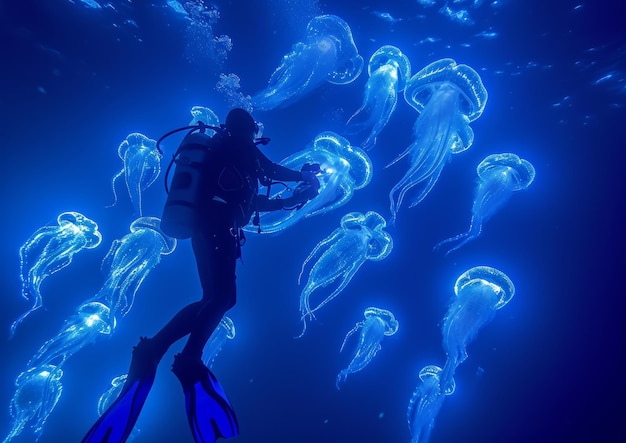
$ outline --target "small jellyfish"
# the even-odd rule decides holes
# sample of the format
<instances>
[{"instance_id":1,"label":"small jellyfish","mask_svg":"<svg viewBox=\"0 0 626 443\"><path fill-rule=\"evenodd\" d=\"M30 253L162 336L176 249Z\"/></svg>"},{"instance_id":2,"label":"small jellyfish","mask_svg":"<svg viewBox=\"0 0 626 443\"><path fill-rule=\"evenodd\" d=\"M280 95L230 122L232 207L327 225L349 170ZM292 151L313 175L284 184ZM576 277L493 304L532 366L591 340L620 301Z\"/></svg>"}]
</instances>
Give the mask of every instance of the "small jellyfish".
<instances>
[{"instance_id":1,"label":"small jellyfish","mask_svg":"<svg viewBox=\"0 0 626 443\"><path fill-rule=\"evenodd\" d=\"M359 269L367 260L378 261L387 257L391 252L393 245L392 237L385 231L386 223L383 217L378 213L371 211L364 214L357 212L352 212L343 216L340 223L340 227L316 245L304 262L297 282L301 283L304 271L308 264L313 258L318 257L316 262L311 267L306 284L301 293L300 300L300 310L303 327L302 336L306 330L306 321L314 318L314 313L333 299L343 291ZM320 290L338 281L333 291L315 306L311 307L310 298L315 291Z\"/></svg>"},{"instance_id":2,"label":"small jellyfish","mask_svg":"<svg viewBox=\"0 0 626 443\"><path fill-rule=\"evenodd\" d=\"M259 92L252 97L252 104L256 110L268 110L289 105L315 89L325 81L335 84L347 84L355 80L361 72L364 64L363 58L359 55L349 26L345 21L335 15L324 15L313 18L307 25L307 43L299 42L293 45L291 52L283 57L281 65L277 68L271 76L267 88Z\"/></svg>"},{"instance_id":3,"label":"small jellyfish","mask_svg":"<svg viewBox=\"0 0 626 443\"><path fill-rule=\"evenodd\" d=\"M8 443L23 432L27 426L34 431L36 441L38 439L49 416L59 400L62 390L61 380L64 371L53 365L42 365L33 367L19 374L15 382L16 390L10 404L10 412L13 419L11 429L3 442Z\"/></svg>"},{"instance_id":4,"label":"small jellyfish","mask_svg":"<svg viewBox=\"0 0 626 443\"><path fill-rule=\"evenodd\" d=\"M443 322L442 332L443 338L443 347L447 357L441 377L441 385L445 394L449 395L453 390L453 379L455 370L467 357L466 347L475 337L479 330L493 318L496 311L506 305L514 297L515 289L513 283L504 273L491 267L483 266L477 266L463 273L457 280L454 286L455 296L451 302Z\"/></svg>"},{"instance_id":5,"label":"small jellyfish","mask_svg":"<svg viewBox=\"0 0 626 443\"><path fill-rule=\"evenodd\" d=\"M518 157L517 155L509 153L488 155L478 166L477 171L479 180L474 197L470 226L468 231L442 241L435 246L435 250L445 250L445 255L456 250L480 236L483 226L509 199L514 192L528 188L535 178L535 169L531 163Z\"/></svg>"},{"instance_id":6,"label":"small jellyfish","mask_svg":"<svg viewBox=\"0 0 626 443\"><path fill-rule=\"evenodd\" d=\"M123 168L112 178L112 187L114 195L114 201L112 206L116 204L118 200L117 193L115 189L116 181L123 176L125 180L127 190L131 201L135 209L135 213L141 216L143 215L142 198L143 193L158 177L160 173L160 162L162 155L157 148L155 140L150 139L144 135L139 133L130 133L120 145L118 149L118 154L123 163Z\"/></svg>"},{"instance_id":7,"label":"small jellyfish","mask_svg":"<svg viewBox=\"0 0 626 443\"><path fill-rule=\"evenodd\" d=\"M127 374L123 374L116 377L111 381L111 385L100 397L98 401L97 408L98 415L102 416L119 396L123 388L125 382L128 376ZM139 428L135 425L127 441L132 441L140 432Z\"/></svg>"},{"instance_id":8,"label":"small jellyfish","mask_svg":"<svg viewBox=\"0 0 626 443\"><path fill-rule=\"evenodd\" d=\"M366 84L362 106L351 116L347 123L346 134L357 134L367 131L367 136L361 145L363 149L368 150L375 145L377 137L387 124L397 105L398 94L404 89L411 73L410 61L396 46L385 45L377 50L370 59L368 67L369 78Z\"/></svg>"},{"instance_id":9,"label":"small jellyfish","mask_svg":"<svg viewBox=\"0 0 626 443\"><path fill-rule=\"evenodd\" d=\"M358 322L346 335L342 344L340 351L342 351L349 337L361 328L359 340L356 349L354 350L352 359L347 368L341 370L337 377L336 382L337 390L346 380L348 375L361 370L367 366L381 348L381 343L384 337L394 335L397 331L399 325L393 314L387 310L374 307L369 307L364 312L365 320Z\"/></svg>"},{"instance_id":10,"label":"small jellyfish","mask_svg":"<svg viewBox=\"0 0 626 443\"><path fill-rule=\"evenodd\" d=\"M46 278L71 264L73 257L82 250L96 248L102 242L102 237L95 222L81 214L77 212L63 212L57 218L58 226L45 226L38 229L22 246L19 251L20 261L20 276L22 283L21 295L31 303L31 308L17 318L11 326L10 333L12 337L20 323L29 315L42 306L43 302L40 289L41 285Z\"/></svg>"},{"instance_id":11,"label":"small jellyfish","mask_svg":"<svg viewBox=\"0 0 626 443\"><path fill-rule=\"evenodd\" d=\"M411 434L411 443L427 443L435 424L435 420L442 406L445 396L441 389L440 382L440 376L442 369L435 365L428 365L421 369L419 373L420 382L413 394L410 400L407 413L408 423ZM452 379L449 395L455 391L455 383Z\"/></svg>"},{"instance_id":12,"label":"small jellyfish","mask_svg":"<svg viewBox=\"0 0 626 443\"><path fill-rule=\"evenodd\" d=\"M204 354L203 361L207 367L211 368L216 358L226 341L234 339L236 333L234 323L228 316L224 316L216 328L211 335L204 349Z\"/></svg>"},{"instance_id":13,"label":"small jellyfish","mask_svg":"<svg viewBox=\"0 0 626 443\"><path fill-rule=\"evenodd\" d=\"M191 113L193 118L189 124L190 126L197 125L201 122L205 125L218 127L220 123L219 118L210 108L199 106L192 106ZM207 128L207 135L211 135L214 131Z\"/></svg>"}]
</instances>

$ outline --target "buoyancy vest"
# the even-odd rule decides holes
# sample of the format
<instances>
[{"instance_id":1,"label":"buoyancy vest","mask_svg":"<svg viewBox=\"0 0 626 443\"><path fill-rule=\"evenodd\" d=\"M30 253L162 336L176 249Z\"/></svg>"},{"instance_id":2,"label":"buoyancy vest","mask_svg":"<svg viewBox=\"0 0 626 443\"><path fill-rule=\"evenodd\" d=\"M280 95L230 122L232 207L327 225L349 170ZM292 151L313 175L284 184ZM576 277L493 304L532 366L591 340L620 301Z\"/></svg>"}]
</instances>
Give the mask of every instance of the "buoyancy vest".
<instances>
[{"instance_id":1,"label":"buoyancy vest","mask_svg":"<svg viewBox=\"0 0 626 443\"><path fill-rule=\"evenodd\" d=\"M231 217L235 226L240 228L248 223L254 211L255 199L258 189L258 180L261 174L257 153L258 149L253 141L244 137L231 136L225 133L218 132L212 137L200 132L192 132L183 139L175 157L176 167L163 213L161 227L166 234L179 239L189 238L195 229L201 229L213 212L222 210Z\"/></svg>"}]
</instances>

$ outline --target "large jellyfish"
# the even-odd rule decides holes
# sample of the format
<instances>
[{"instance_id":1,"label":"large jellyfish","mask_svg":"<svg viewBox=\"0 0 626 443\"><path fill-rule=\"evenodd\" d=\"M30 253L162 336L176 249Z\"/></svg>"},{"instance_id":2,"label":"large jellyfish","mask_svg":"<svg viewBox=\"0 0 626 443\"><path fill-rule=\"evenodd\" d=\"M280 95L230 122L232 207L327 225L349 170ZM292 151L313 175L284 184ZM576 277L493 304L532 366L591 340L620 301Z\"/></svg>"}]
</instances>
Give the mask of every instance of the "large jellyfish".
<instances>
[{"instance_id":1,"label":"large jellyfish","mask_svg":"<svg viewBox=\"0 0 626 443\"><path fill-rule=\"evenodd\" d=\"M62 390L61 378L64 373L61 369L53 365L41 365L22 372L15 381L16 389L10 404L10 412L13 419L11 429L3 442L8 443L23 432L28 425L35 434L35 440L39 438L47 419L59 400Z\"/></svg>"},{"instance_id":2,"label":"large jellyfish","mask_svg":"<svg viewBox=\"0 0 626 443\"><path fill-rule=\"evenodd\" d=\"M340 351L342 351L349 337L359 329L361 329L359 340L356 349L354 350L352 359L347 368L340 371L335 382L338 390L341 384L345 382L348 375L361 370L367 366L381 348L381 343L384 337L393 335L397 332L399 324L394 315L390 311L374 307L369 307L364 312L365 320L357 323L354 328L347 333L342 344Z\"/></svg>"},{"instance_id":3,"label":"large jellyfish","mask_svg":"<svg viewBox=\"0 0 626 443\"><path fill-rule=\"evenodd\" d=\"M473 142L474 135L469 123L475 120L482 114L487 98L487 93L478 74L467 65L457 65L453 59L442 59L429 65L410 78L404 92L406 100L419 114L413 128L414 141L405 151L395 158L389 167L410 154L411 165L404 176L392 189L389 194L392 220L396 219L398 211L408 191L415 188L415 194L411 199L410 207L417 205L424 199L434 186L451 155L464 151L470 147Z\"/></svg>"},{"instance_id":4,"label":"large jellyfish","mask_svg":"<svg viewBox=\"0 0 626 443\"><path fill-rule=\"evenodd\" d=\"M478 165L477 172L479 179L474 198L470 226L468 231L442 241L435 246L435 250L445 249L445 254L455 251L470 241L480 236L483 226L510 198L513 192L526 189L533 181L535 176L535 169L531 163L511 153L489 155Z\"/></svg>"},{"instance_id":5,"label":"large jellyfish","mask_svg":"<svg viewBox=\"0 0 626 443\"><path fill-rule=\"evenodd\" d=\"M419 373L420 382L413 394L410 400L407 415L409 428L411 433L411 443L427 443L430 437L431 432L434 427L435 421L443 403L445 396L441 390L440 379L441 368L435 365L428 365L421 369ZM451 390L448 395L453 394L455 387L454 379L451 382Z\"/></svg>"},{"instance_id":6,"label":"large jellyfish","mask_svg":"<svg viewBox=\"0 0 626 443\"><path fill-rule=\"evenodd\" d=\"M28 363L28 367L33 367L44 364L51 364L61 368L68 358L88 344L92 343L102 336L110 335L115 327L115 320L111 318L110 309L102 303L96 302L86 302L79 306L76 313L66 321L58 334L44 343L35 354Z\"/></svg>"},{"instance_id":7,"label":"large jellyfish","mask_svg":"<svg viewBox=\"0 0 626 443\"><path fill-rule=\"evenodd\" d=\"M393 247L392 237L384 230L386 223L383 217L378 213L371 211L364 214L357 212L352 212L345 215L341 218L340 226L327 237L317 244L304 262L297 283L301 283L303 273L308 264L313 258L318 257L316 262L311 267L306 284L300 295L300 311L303 324L302 336L306 330L306 321L314 319L314 313L340 294L354 276L363 263L368 260L377 261L387 258ZM311 295L316 291L332 284L338 280L338 285L319 303L312 308L310 301Z\"/></svg>"},{"instance_id":8,"label":"large jellyfish","mask_svg":"<svg viewBox=\"0 0 626 443\"><path fill-rule=\"evenodd\" d=\"M372 180L373 168L370 158L362 149L350 145L348 140L332 132L328 131L319 134L305 149L290 156L279 163L291 169L300 169L304 163L319 164L322 172L318 177L320 184L319 195L298 209L260 213L260 227L262 233L275 233L286 229L292 226L302 219L329 212L345 204L352 198L354 191L364 187ZM274 198L283 194L286 190L275 186L271 196ZM245 231L254 232L254 226L248 226ZM267 188L261 188L259 193L265 193Z\"/></svg>"},{"instance_id":9,"label":"large jellyfish","mask_svg":"<svg viewBox=\"0 0 626 443\"><path fill-rule=\"evenodd\" d=\"M130 133L120 145L118 149L118 154L123 162L123 168L112 178L112 187L115 199L113 205L117 204L118 198L115 186L117 180L123 176L125 180L127 190L131 201L135 209L135 213L141 216L143 215L142 200L142 194L158 177L160 173L160 166L161 154L157 149L155 140L150 139L144 135L139 133Z\"/></svg>"},{"instance_id":10,"label":"large jellyfish","mask_svg":"<svg viewBox=\"0 0 626 443\"><path fill-rule=\"evenodd\" d=\"M120 240L114 240L102 264L102 269L108 274L105 283L93 299L102 303L110 308L110 319L112 328L119 314L123 317L131 310L135 295L141 284L150 272L160 261L161 256L170 254L175 250L177 241L163 233L160 228L160 219L155 217L140 217L131 223L130 232Z\"/></svg>"},{"instance_id":11,"label":"large jellyfish","mask_svg":"<svg viewBox=\"0 0 626 443\"><path fill-rule=\"evenodd\" d=\"M20 261L20 276L22 284L21 294L31 305L30 309L18 317L11 325L10 332L12 337L18 325L31 313L42 306L43 302L40 290L41 284L47 277L68 266L72 261L74 255L83 250L96 248L101 242L102 237L95 222L81 214L77 212L63 212L57 218L58 226L45 226L38 229L22 246L19 251Z\"/></svg>"},{"instance_id":12,"label":"large jellyfish","mask_svg":"<svg viewBox=\"0 0 626 443\"><path fill-rule=\"evenodd\" d=\"M307 32L306 43L299 42L294 45L291 52L283 57L281 64L271 76L267 88L259 92L252 97L252 106L258 110L268 110L289 105L313 90L325 81L335 84L347 84L355 80L362 70L364 62L355 45L350 28L345 21L335 15L324 15L313 18L307 25Z\"/></svg>"},{"instance_id":13,"label":"large jellyfish","mask_svg":"<svg viewBox=\"0 0 626 443\"><path fill-rule=\"evenodd\" d=\"M386 125L397 105L398 93L403 90L411 74L410 60L395 46L386 45L377 50L370 59L368 67L369 78L366 84L362 106L351 116L347 123L346 134L356 134L369 131L361 146L367 150L375 145L377 137Z\"/></svg>"},{"instance_id":14,"label":"large jellyfish","mask_svg":"<svg viewBox=\"0 0 626 443\"><path fill-rule=\"evenodd\" d=\"M234 339L236 333L234 323L228 316L224 316L216 328L211 335L204 349L204 354L203 361L207 367L211 368L216 358L226 341Z\"/></svg>"},{"instance_id":15,"label":"large jellyfish","mask_svg":"<svg viewBox=\"0 0 626 443\"><path fill-rule=\"evenodd\" d=\"M477 266L463 273L457 280L454 286L456 296L451 302L444 320L442 329L443 339L443 347L447 357L441 376L441 386L445 395L453 392L453 379L455 370L467 357L466 347L475 337L478 331L494 317L495 311L506 305L514 297L515 289L513 283L504 273L491 267L483 266Z\"/></svg>"}]
</instances>

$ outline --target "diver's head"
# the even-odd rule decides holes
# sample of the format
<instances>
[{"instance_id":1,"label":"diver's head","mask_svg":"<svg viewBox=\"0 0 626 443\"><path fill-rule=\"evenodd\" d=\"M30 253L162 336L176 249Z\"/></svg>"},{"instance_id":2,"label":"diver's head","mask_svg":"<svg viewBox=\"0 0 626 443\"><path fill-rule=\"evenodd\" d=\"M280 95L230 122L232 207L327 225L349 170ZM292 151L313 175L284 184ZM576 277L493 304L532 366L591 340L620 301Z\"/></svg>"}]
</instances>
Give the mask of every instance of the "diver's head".
<instances>
[{"instance_id":1,"label":"diver's head","mask_svg":"<svg viewBox=\"0 0 626 443\"><path fill-rule=\"evenodd\" d=\"M244 136L247 138L253 139L256 135L258 131L258 128L256 123L252 116L246 111L240 108L233 108L228 114L226 118L225 125L226 130L232 135L237 136Z\"/></svg>"}]
</instances>

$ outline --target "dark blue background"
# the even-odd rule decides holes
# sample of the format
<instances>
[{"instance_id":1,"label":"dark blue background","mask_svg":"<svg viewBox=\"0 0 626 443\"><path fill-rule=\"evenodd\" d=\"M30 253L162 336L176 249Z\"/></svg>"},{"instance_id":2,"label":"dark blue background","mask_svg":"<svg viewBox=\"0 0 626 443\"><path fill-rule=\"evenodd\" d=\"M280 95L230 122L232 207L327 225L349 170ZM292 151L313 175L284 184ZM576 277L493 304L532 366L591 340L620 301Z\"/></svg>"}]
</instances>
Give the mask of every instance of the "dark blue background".
<instances>
[{"instance_id":1,"label":"dark blue background","mask_svg":"<svg viewBox=\"0 0 626 443\"><path fill-rule=\"evenodd\" d=\"M113 9L92 10L69 2L4 1L0 3L0 143L3 159L1 318L4 331L27 306L20 298L18 247L39 227L53 222L61 211L80 211L98 222L105 240L99 248L81 253L72 265L46 280L42 287L45 306L25 321L12 341L4 333L0 371L0 432L9 432L13 382L37 348L58 330L77 305L97 292L104 279L98 267L112 240L124 235L134 217L127 195L113 209L110 179L121 166L116 147L131 131L155 138L189 122L192 105L210 106L222 119L229 108L214 87L220 72L239 74L246 95L262 89L283 55L303 37L307 21L318 13L337 14L350 24L358 49L365 59L383 44L396 45L410 58L414 72L438 59L449 56L478 70L490 95L483 116L472 124L476 138L471 149L453 158L430 195L417 208L401 210L397 224L388 228L396 245L386 261L366 263L343 293L323 310L302 339L292 339L300 332L297 277L301 264L314 245L334 229L345 212L375 210L388 217L388 191L404 172L406 163L383 169L410 141L415 111L402 100L371 154L375 169L373 182L337 212L305 221L277 237L250 235L238 273L238 304L231 312L238 337L226 345L213 366L237 410L241 427L239 442L404 442L410 439L406 421L407 406L423 365L444 363L440 327L456 277L472 266L489 265L504 271L516 285L516 296L469 345L469 358L456 370L457 392L445 400L430 441L435 442L624 441L626 312L623 281L625 274L624 130L626 125L626 7L623 1L504 1L499 9L486 4L471 10L476 23L472 27L456 23L415 2L309 2L273 0L217 2L221 15L213 32L231 36L234 47L221 66L196 52L186 23L161 3L143 6L122 1ZM174 254L165 258L139 289L133 310L119 322L114 335L79 352L64 366L63 393L43 432L40 442L78 441L96 418L96 402L111 378L126 371L132 346L140 335L153 335L178 308L200 297L190 244L182 241ZM273 141L264 151L275 161L303 148L319 131L334 130L360 105L366 72L346 87L327 84L287 109L255 114ZM517 194L486 226L482 237L446 258L431 252L433 244L468 227L476 164L490 153L514 152L535 164L537 179L527 191ZM191 441L179 385L167 368L178 345L166 356L138 424L143 442ZM349 363L349 353L338 354L343 336L372 304L392 310L401 324L398 334L384 341L382 350L364 371L350 376L340 392L333 385L337 372ZM145 193L147 213L159 216L165 195L160 179ZM398 22L383 21L375 12L389 12ZM497 31L495 40L477 36L481 31ZM16 441L35 441L28 429ZM433 43L419 43L428 36L440 39ZM171 140L166 155L177 147Z\"/></svg>"}]
</instances>

